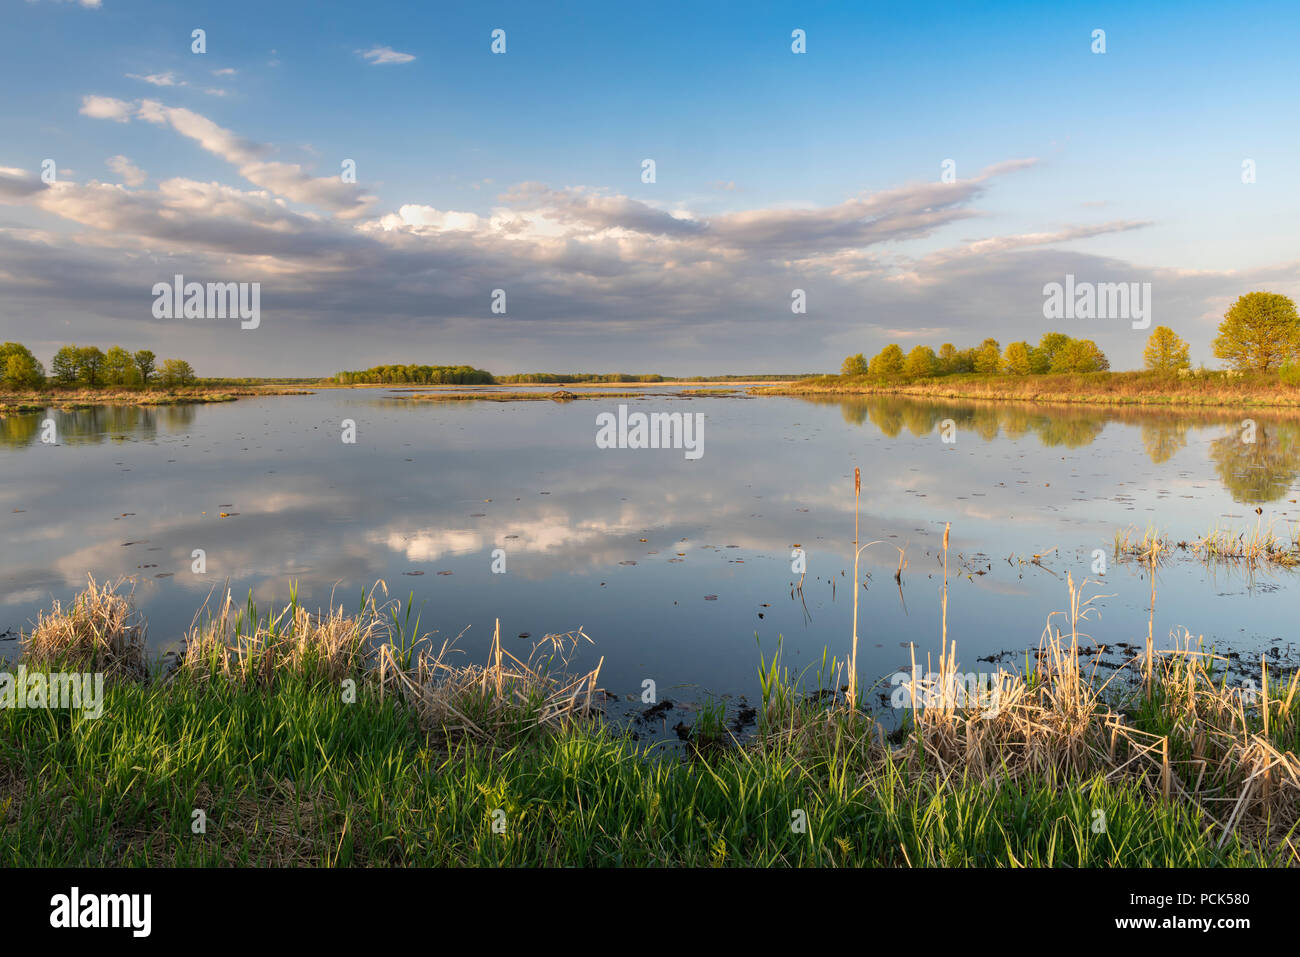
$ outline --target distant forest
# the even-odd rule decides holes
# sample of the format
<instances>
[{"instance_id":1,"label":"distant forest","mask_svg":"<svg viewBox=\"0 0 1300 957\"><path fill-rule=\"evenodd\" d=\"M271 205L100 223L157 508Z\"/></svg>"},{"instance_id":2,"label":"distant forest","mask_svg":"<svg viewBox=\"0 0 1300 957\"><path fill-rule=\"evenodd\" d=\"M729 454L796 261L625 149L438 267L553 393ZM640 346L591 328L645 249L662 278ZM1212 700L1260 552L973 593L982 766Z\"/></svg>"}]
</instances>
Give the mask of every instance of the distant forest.
<instances>
[{"instance_id":1,"label":"distant forest","mask_svg":"<svg viewBox=\"0 0 1300 957\"><path fill-rule=\"evenodd\" d=\"M771 381L795 380L808 377L809 373L700 376L688 377L672 377L654 374L604 373L523 373L504 375L494 375L488 371L464 365L454 366L410 365L383 365L364 370L339 372L332 380L340 384L403 384L426 385L457 384L555 384L586 382L613 383L646 383L694 381L724 382L761 379Z\"/></svg>"}]
</instances>

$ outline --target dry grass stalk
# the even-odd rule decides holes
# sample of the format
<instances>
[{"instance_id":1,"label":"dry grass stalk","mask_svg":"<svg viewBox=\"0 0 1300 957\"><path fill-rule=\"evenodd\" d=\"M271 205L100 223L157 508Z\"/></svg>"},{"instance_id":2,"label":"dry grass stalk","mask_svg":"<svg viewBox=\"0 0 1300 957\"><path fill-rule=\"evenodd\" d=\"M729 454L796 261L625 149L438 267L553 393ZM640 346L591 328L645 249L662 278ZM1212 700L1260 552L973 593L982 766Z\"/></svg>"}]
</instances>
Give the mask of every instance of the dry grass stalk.
<instances>
[{"instance_id":1,"label":"dry grass stalk","mask_svg":"<svg viewBox=\"0 0 1300 957\"><path fill-rule=\"evenodd\" d=\"M133 607L130 593L124 596L117 593L124 580L99 585L89 576L87 589L76 596L71 607L66 609L55 599L50 612L40 612L32 630L22 636L20 647L24 658L30 663L44 667L59 667L104 674L108 678L141 678L146 674L145 647L145 623Z\"/></svg>"},{"instance_id":2,"label":"dry grass stalk","mask_svg":"<svg viewBox=\"0 0 1300 957\"><path fill-rule=\"evenodd\" d=\"M592 703L604 657L591 671L575 676L566 673L567 658L581 642L592 643L582 630L547 636L536 643L525 661L501 647L499 620L486 666L456 664L448 660L455 650L448 642L435 655L422 651L412 669L401 669L393 657L392 645L381 646L379 657L384 680L410 705L428 730L443 734L463 734L496 744L508 744L513 738L536 729L558 730L573 721L592 714Z\"/></svg>"},{"instance_id":3,"label":"dry grass stalk","mask_svg":"<svg viewBox=\"0 0 1300 957\"><path fill-rule=\"evenodd\" d=\"M244 614L228 591L217 614L191 627L175 672L203 681L217 677L251 683L270 684L279 671L288 670L309 677L337 681L361 672L367 650L383 632L384 624L372 597L360 615L350 615L337 606L315 614L294 602L275 615L262 619Z\"/></svg>"}]
</instances>

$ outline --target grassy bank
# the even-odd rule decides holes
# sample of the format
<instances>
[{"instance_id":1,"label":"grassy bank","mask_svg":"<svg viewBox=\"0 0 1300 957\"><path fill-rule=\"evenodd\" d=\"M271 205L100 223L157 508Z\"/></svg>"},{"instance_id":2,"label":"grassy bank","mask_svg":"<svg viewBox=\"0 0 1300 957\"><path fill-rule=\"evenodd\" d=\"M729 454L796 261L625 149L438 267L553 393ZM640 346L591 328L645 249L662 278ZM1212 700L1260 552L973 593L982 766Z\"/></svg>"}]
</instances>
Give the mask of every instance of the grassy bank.
<instances>
[{"instance_id":1,"label":"grassy bank","mask_svg":"<svg viewBox=\"0 0 1300 957\"><path fill-rule=\"evenodd\" d=\"M53 607L21 641L28 668L102 672L108 676L101 718L72 710L0 709L0 865L325 865L1186 866L1295 864L1300 794L1298 680L1263 671L1263 694L1249 698L1215 673L1215 658L1194 649L1135 658L1130 683L1099 679L1075 633L1088 604L1074 587L1062 628L1049 627L1034 664L1022 675L1001 674L998 695L949 693L961 684L953 653L942 654L937 672L900 686L916 707L892 736L836 692L843 674L831 660L816 688L805 687L776 660L759 663L759 731L743 744L698 721L685 757L647 752L598 718L598 671L568 675L563 650L583 635L552 637L521 662L495 642L485 665L458 664L446 649L426 648L402 608L363 597L358 612L309 613L294 602L270 616L228 602L192 630L177 661L145 667L142 622L119 592L93 586L69 608Z\"/></svg>"},{"instance_id":2,"label":"grassy bank","mask_svg":"<svg viewBox=\"0 0 1300 957\"><path fill-rule=\"evenodd\" d=\"M86 408L101 405L131 405L146 406L230 402L242 397L273 395L289 395L308 394L307 390L273 385L257 386L199 385L174 388L53 388L22 390L0 390L0 414L36 412L49 408L68 409Z\"/></svg>"},{"instance_id":3,"label":"grassy bank","mask_svg":"<svg viewBox=\"0 0 1300 957\"><path fill-rule=\"evenodd\" d=\"M1083 374L1011 375L963 374L924 379L879 380L866 376L820 376L786 384L750 389L757 395L859 395L890 394L934 398L1071 403L1221 407L1300 407L1300 385L1287 383L1279 373L1260 373L1230 377L1221 372L1181 377L1147 372L1100 372Z\"/></svg>"}]
</instances>

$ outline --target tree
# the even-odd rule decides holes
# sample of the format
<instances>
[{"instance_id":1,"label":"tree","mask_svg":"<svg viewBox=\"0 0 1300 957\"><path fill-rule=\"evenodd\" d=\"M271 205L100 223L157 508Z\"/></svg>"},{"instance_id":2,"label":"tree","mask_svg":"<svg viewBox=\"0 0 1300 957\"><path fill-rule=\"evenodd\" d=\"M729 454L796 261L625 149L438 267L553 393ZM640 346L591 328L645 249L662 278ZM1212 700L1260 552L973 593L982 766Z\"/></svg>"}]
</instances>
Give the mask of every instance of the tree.
<instances>
[{"instance_id":1,"label":"tree","mask_svg":"<svg viewBox=\"0 0 1300 957\"><path fill-rule=\"evenodd\" d=\"M957 371L958 355L957 351L952 343L944 343L941 347L938 354L938 374L943 375L947 375L952 374Z\"/></svg>"},{"instance_id":2,"label":"tree","mask_svg":"<svg viewBox=\"0 0 1300 957\"><path fill-rule=\"evenodd\" d=\"M76 345L70 344L62 347L57 351L52 361L51 372L53 376L60 384L69 385L75 383L78 377L79 357L80 351Z\"/></svg>"},{"instance_id":3,"label":"tree","mask_svg":"<svg viewBox=\"0 0 1300 957\"><path fill-rule=\"evenodd\" d=\"M96 346L81 348L77 350L77 378L84 382L88 387L97 387L103 383L104 353Z\"/></svg>"},{"instance_id":4,"label":"tree","mask_svg":"<svg viewBox=\"0 0 1300 957\"><path fill-rule=\"evenodd\" d=\"M134 353L133 359L141 378L141 383L147 386L155 371L155 354L149 350L140 350Z\"/></svg>"},{"instance_id":5,"label":"tree","mask_svg":"<svg viewBox=\"0 0 1300 957\"><path fill-rule=\"evenodd\" d=\"M975 352L974 372L984 374L995 374L999 371L1001 364L1001 350L998 341L987 337Z\"/></svg>"},{"instance_id":6,"label":"tree","mask_svg":"<svg viewBox=\"0 0 1300 957\"><path fill-rule=\"evenodd\" d=\"M1144 350L1144 359L1146 368L1151 371L1166 373L1171 373L1183 368L1190 368L1189 345L1166 326L1158 326L1153 331Z\"/></svg>"},{"instance_id":7,"label":"tree","mask_svg":"<svg viewBox=\"0 0 1300 957\"><path fill-rule=\"evenodd\" d=\"M1035 374L1045 374L1051 371L1052 365L1057 353L1071 341L1070 337L1063 333L1045 333L1040 340L1039 345L1031 351L1031 371Z\"/></svg>"},{"instance_id":8,"label":"tree","mask_svg":"<svg viewBox=\"0 0 1300 957\"><path fill-rule=\"evenodd\" d=\"M171 387L191 385L195 382L196 376L194 370L187 361L174 359L164 359L159 378L162 385L166 387Z\"/></svg>"},{"instance_id":9,"label":"tree","mask_svg":"<svg viewBox=\"0 0 1300 957\"><path fill-rule=\"evenodd\" d=\"M909 352L906 358L904 366L904 374L911 378L921 378L935 375L938 367L938 360L933 350L928 346L918 345Z\"/></svg>"},{"instance_id":10,"label":"tree","mask_svg":"<svg viewBox=\"0 0 1300 957\"><path fill-rule=\"evenodd\" d=\"M868 371L868 366L865 358L862 352L845 358L840 373L843 376L859 376L866 375Z\"/></svg>"},{"instance_id":11,"label":"tree","mask_svg":"<svg viewBox=\"0 0 1300 957\"><path fill-rule=\"evenodd\" d=\"M1109 370L1109 362L1097 345L1092 340L1070 339L1067 343L1055 353L1050 371L1054 373L1087 373Z\"/></svg>"},{"instance_id":12,"label":"tree","mask_svg":"<svg viewBox=\"0 0 1300 957\"><path fill-rule=\"evenodd\" d=\"M1030 360L1031 348L1027 342L1020 341L1009 344L1003 358L1003 369L1006 373L1016 375L1028 375L1032 369Z\"/></svg>"},{"instance_id":13,"label":"tree","mask_svg":"<svg viewBox=\"0 0 1300 957\"><path fill-rule=\"evenodd\" d=\"M106 384L116 386L138 385L140 381L138 370L131 354L121 346L113 346L104 354L103 377Z\"/></svg>"},{"instance_id":14,"label":"tree","mask_svg":"<svg viewBox=\"0 0 1300 957\"><path fill-rule=\"evenodd\" d=\"M1263 292L1252 292L1238 298L1228 311L1219 327L1219 334L1212 345L1214 355L1238 371L1264 371L1281 366L1300 352L1300 321L1294 301L1284 295Z\"/></svg>"},{"instance_id":15,"label":"tree","mask_svg":"<svg viewBox=\"0 0 1300 957\"><path fill-rule=\"evenodd\" d=\"M0 346L0 377L9 388L37 388L44 384L44 371L40 363L30 351L20 343L7 342Z\"/></svg>"},{"instance_id":16,"label":"tree","mask_svg":"<svg viewBox=\"0 0 1300 957\"><path fill-rule=\"evenodd\" d=\"M892 344L887 346L869 362L869 374L874 377L885 378L901 375L904 364L904 355L899 345Z\"/></svg>"}]
</instances>

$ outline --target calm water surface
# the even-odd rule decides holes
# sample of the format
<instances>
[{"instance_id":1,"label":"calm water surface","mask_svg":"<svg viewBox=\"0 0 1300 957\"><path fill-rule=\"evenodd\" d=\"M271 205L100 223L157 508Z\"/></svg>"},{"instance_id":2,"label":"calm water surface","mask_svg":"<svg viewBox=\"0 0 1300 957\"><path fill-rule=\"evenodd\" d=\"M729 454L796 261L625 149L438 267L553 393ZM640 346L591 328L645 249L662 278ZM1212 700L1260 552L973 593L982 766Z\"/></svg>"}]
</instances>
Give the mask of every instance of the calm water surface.
<instances>
[{"instance_id":1,"label":"calm water surface","mask_svg":"<svg viewBox=\"0 0 1300 957\"><path fill-rule=\"evenodd\" d=\"M384 578L393 596L414 592L424 627L481 657L498 617L510 648L527 652L533 636L582 628L595 642L574 665L605 659L601 684L628 693L653 677L663 694L754 693L759 644L770 655L781 635L791 666L816 665L824 647L843 655L849 643L852 610L853 468L862 468L862 541L884 540L865 551L860 634L864 674L886 674L908 662L907 642L938 655L940 550L944 522L952 522L949 630L965 667L994 652L1036 646L1049 613L1068 607L1067 571L1099 597L1087 632L1098 642L1144 641L1152 588L1145 567L1112 561L1115 530L1153 524L1176 539L1194 540L1216 524L1244 530L1261 521L1290 538L1299 520L1300 419L1255 413L1256 442L1242 442L1239 415L1091 410L880 399L817 402L786 397L677 398L660 389L643 399L552 402L421 402L383 388L252 399L217 405L51 412L0 419L0 632L22 630L52 599L69 600L91 572L99 579L131 576L155 654L173 648L214 586L266 603L286 600L292 583L311 607L339 598L354 606L362 588ZM1297 636L1297 572L1247 573L1176 557L1159 570L1154 632L1166 643L1175 628L1254 656L1276 647L1285 655ZM704 412L704 456L692 462L679 450L603 450L595 447L595 416L623 402L634 410ZM800 545L808 557L802 599L792 593L791 551ZM48 415L57 424L58 444L42 444L40 423ZM340 441L343 419L357 422L356 444ZM191 553L206 551L207 575L191 572ZM908 566L896 586L896 546L904 547ZM495 548L505 549L506 574L491 572ZM941 442L940 422L956 423L956 442ZM1096 548L1106 555L1106 574L1092 573Z\"/></svg>"}]
</instances>

